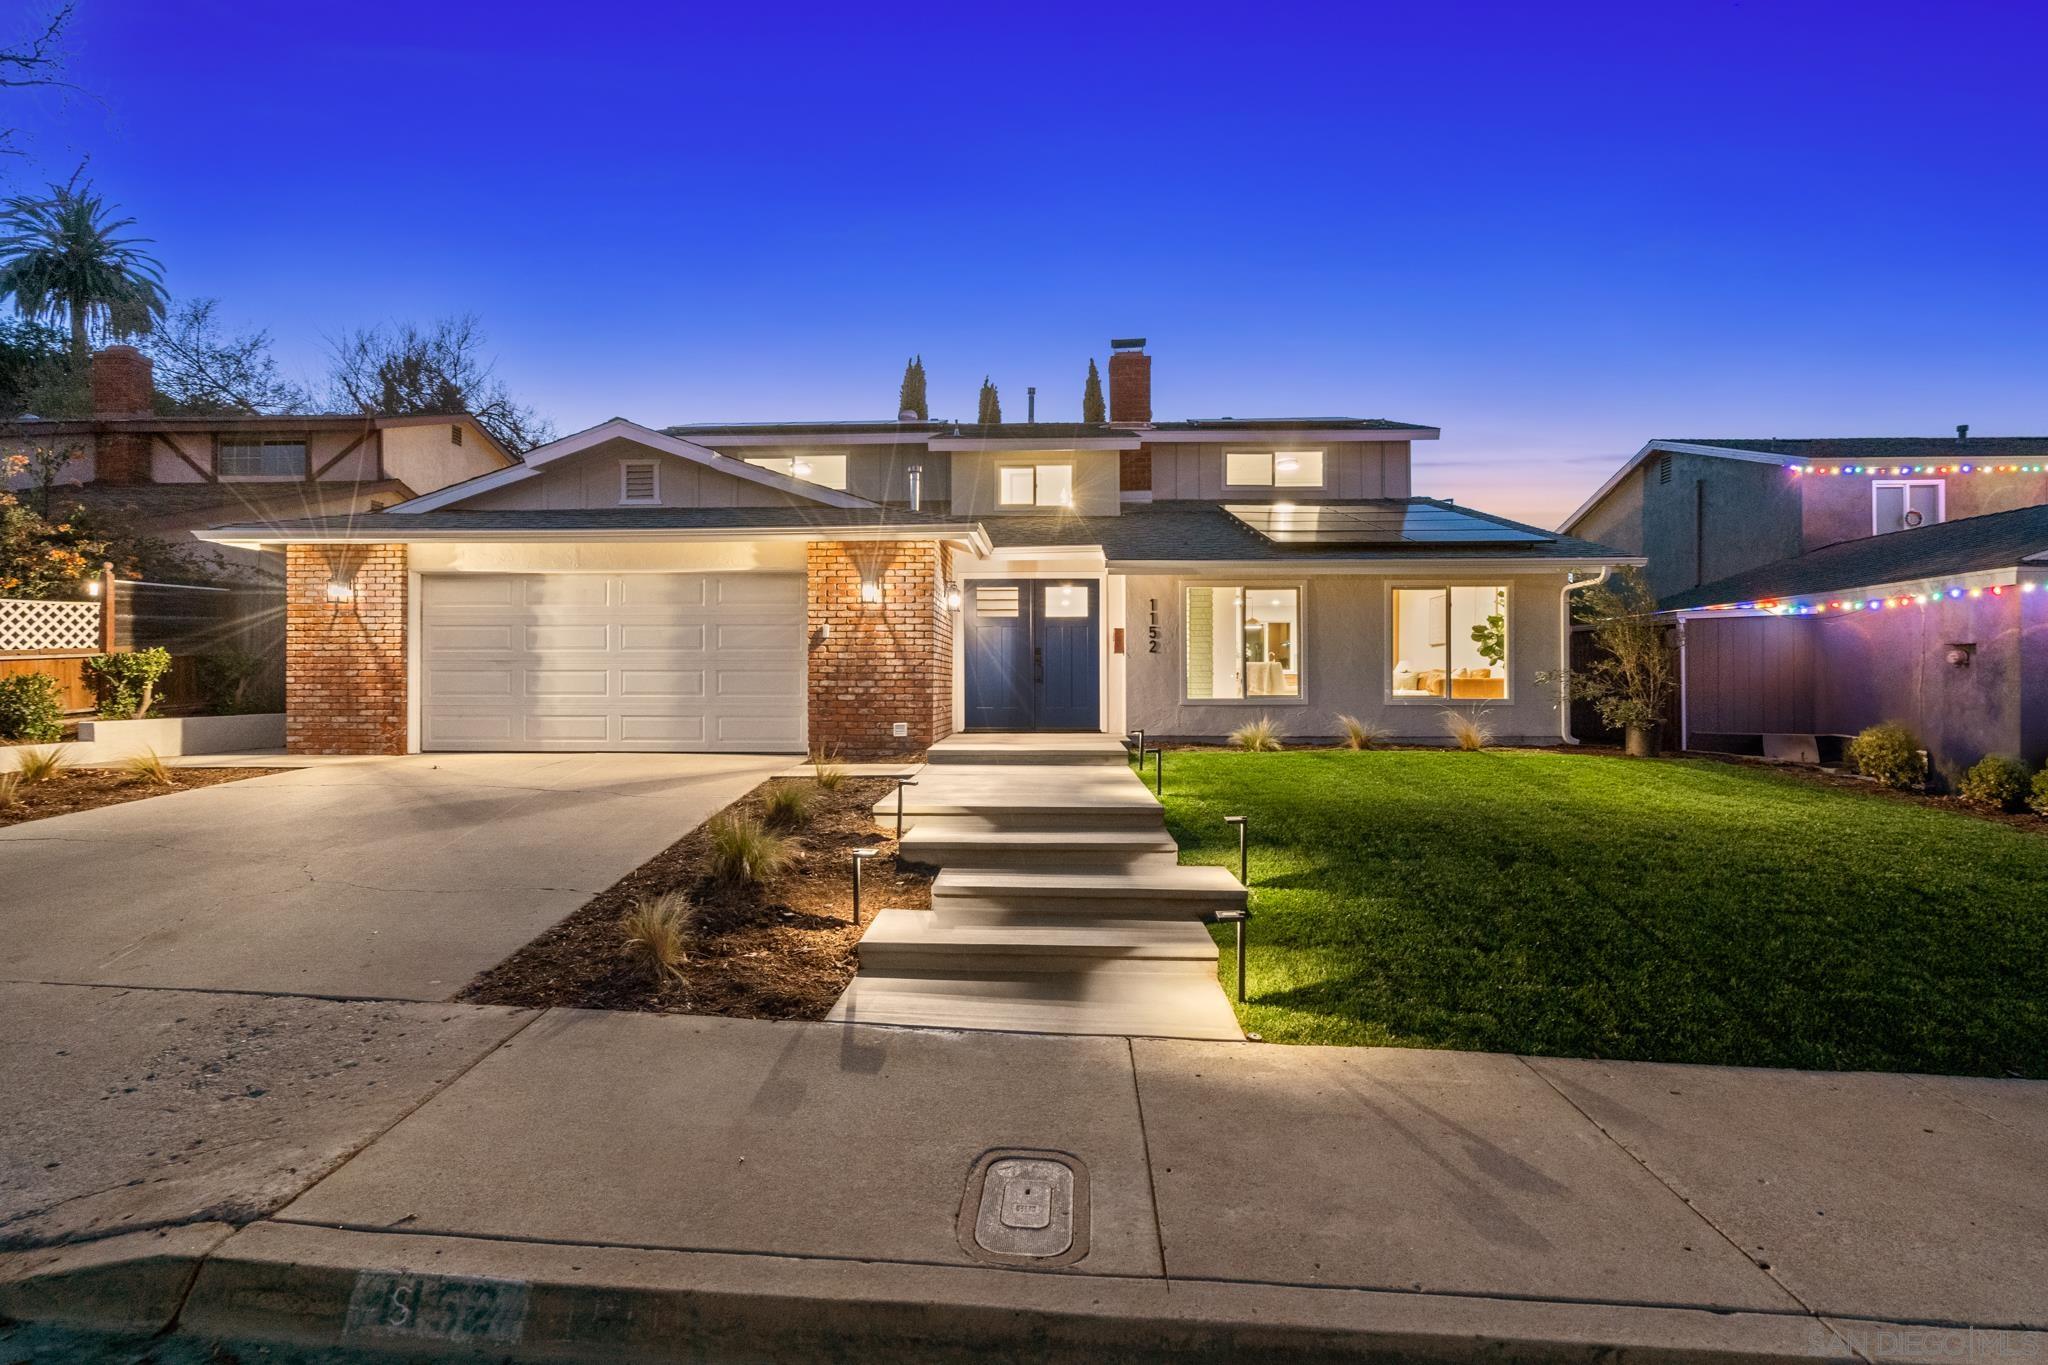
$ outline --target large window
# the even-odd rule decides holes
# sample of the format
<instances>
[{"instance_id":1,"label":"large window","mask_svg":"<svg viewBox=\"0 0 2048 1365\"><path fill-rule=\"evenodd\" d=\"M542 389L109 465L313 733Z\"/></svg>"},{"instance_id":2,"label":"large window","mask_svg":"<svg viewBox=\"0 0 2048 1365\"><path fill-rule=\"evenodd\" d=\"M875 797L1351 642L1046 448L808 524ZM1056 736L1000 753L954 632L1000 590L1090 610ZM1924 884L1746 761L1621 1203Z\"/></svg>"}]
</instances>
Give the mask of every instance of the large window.
<instances>
[{"instance_id":1,"label":"large window","mask_svg":"<svg viewBox=\"0 0 2048 1365\"><path fill-rule=\"evenodd\" d=\"M788 457L748 457L745 463L790 477L811 482L837 490L845 490L847 482L846 456L842 454L825 454Z\"/></svg>"},{"instance_id":2,"label":"large window","mask_svg":"<svg viewBox=\"0 0 2048 1365\"><path fill-rule=\"evenodd\" d=\"M1224 700L1298 697L1302 695L1302 621L1299 589L1231 585L1187 588L1185 619L1187 697L1192 700Z\"/></svg>"},{"instance_id":3,"label":"large window","mask_svg":"<svg viewBox=\"0 0 2048 1365\"><path fill-rule=\"evenodd\" d=\"M1069 462L1002 465L998 470L998 497L1001 504L1007 506L1070 507L1073 503L1073 466Z\"/></svg>"},{"instance_id":4,"label":"large window","mask_svg":"<svg viewBox=\"0 0 2048 1365\"><path fill-rule=\"evenodd\" d=\"M1396 698L1443 698L1455 700L1505 699L1508 695L1507 588L1493 586L1394 588L1392 595L1393 639L1391 689Z\"/></svg>"},{"instance_id":5,"label":"large window","mask_svg":"<svg viewBox=\"0 0 2048 1365\"><path fill-rule=\"evenodd\" d=\"M1873 512L1873 531L1877 534L1939 523L1944 519L1944 483L1938 480L1911 480L1907 481L1877 481L1872 484Z\"/></svg>"},{"instance_id":6,"label":"large window","mask_svg":"<svg viewBox=\"0 0 2048 1365\"><path fill-rule=\"evenodd\" d=\"M224 477L305 477L308 469L307 442L302 438L246 437L221 437L217 447L217 475Z\"/></svg>"},{"instance_id":7,"label":"large window","mask_svg":"<svg viewBox=\"0 0 2048 1365\"><path fill-rule=\"evenodd\" d=\"M1228 452L1225 456L1225 486L1240 487L1321 488L1324 484L1324 456L1321 450L1306 451Z\"/></svg>"}]
</instances>

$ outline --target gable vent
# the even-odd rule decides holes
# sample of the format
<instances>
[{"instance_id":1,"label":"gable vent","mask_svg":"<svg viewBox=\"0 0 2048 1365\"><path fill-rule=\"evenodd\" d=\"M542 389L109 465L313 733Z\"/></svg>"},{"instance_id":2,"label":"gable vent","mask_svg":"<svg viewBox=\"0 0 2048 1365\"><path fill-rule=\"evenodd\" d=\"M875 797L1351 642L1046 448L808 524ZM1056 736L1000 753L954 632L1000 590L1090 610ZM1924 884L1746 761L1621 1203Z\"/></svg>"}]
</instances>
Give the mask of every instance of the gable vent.
<instances>
[{"instance_id":1,"label":"gable vent","mask_svg":"<svg viewBox=\"0 0 2048 1365\"><path fill-rule=\"evenodd\" d=\"M1668 484L1672 481L1673 467L1673 457L1669 454L1660 455L1658 466L1658 484Z\"/></svg>"},{"instance_id":2,"label":"gable vent","mask_svg":"<svg viewBox=\"0 0 2048 1365\"><path fill-rule=\"evenodd\" d=\"M625 503L650 503L658 501L658 471L654 461L623 461L621 465L621 485L620 502Z\"/></svg>"}]
</instances>

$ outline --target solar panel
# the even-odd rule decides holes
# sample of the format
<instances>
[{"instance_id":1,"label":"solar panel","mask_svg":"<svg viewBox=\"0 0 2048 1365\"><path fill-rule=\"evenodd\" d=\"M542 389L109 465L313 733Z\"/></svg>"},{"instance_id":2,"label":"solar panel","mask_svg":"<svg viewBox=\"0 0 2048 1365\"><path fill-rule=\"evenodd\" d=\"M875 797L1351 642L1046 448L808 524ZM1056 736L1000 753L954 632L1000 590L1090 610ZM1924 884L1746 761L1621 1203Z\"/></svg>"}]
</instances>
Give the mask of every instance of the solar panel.
<instances>
[{"instance_id":1,"label":"solar panel","mask_svg":"<svg viewBox=\"0 0 2048 1365\"><path fill-rule=\"evenodd\" d=\"M1225 510L1243 524L1275 543L1416 546L1532 545L1553 543L1554 537L1506 525L1454 508L1429 504L1351 505L1273 503L1225 505Z\"/></svg>"}]
</instances>

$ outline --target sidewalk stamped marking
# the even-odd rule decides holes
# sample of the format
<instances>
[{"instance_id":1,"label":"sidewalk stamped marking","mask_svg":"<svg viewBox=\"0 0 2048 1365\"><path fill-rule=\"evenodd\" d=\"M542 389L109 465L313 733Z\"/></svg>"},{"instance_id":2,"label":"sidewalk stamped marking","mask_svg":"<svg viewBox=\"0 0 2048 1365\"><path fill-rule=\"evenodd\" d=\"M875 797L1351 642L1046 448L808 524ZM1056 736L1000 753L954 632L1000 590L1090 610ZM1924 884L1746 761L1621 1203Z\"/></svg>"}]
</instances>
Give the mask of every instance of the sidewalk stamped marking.
<instances>
[{"instance_id":1,"label":"sidewalk stamped marking","mask_svg":"<svg viewBox=\"0 0 2048 1365\"><path fill-rule=\"evenodd\" d=\"M356 1278L343 1329L343 1336L369 1336L455 1343L472 1342L516 1343L521 1337L528 1301L528 1286L524 1281L373 1270L361 1271Z\"/></svg>"}]
</instances>

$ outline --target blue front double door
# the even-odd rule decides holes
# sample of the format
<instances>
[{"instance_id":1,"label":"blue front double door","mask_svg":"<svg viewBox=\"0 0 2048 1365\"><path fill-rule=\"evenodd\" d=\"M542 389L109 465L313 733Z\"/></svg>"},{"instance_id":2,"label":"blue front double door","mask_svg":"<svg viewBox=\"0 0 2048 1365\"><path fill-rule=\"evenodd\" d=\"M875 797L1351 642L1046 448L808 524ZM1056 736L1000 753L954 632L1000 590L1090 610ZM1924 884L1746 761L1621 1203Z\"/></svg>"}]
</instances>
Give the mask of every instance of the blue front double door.
<instances>
[{"instance_id":1,"label":"blue front double door","mask_svg":"<svg viewBox=\"0 0 2048 1365\"><path fill-rule=\"evenodd\" d=\"M966 729L973 730L1031 731L1041 730L1093 731L1099 729L1099 584L1092 581L1018 580L971 582L964 600Z\"/></svg>"}]
</instances>

